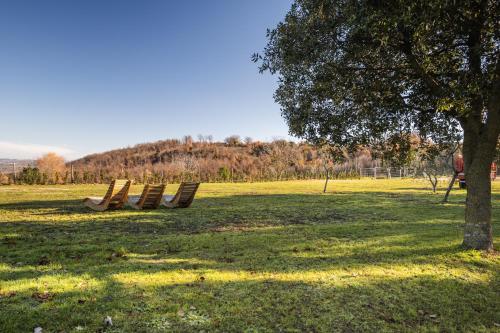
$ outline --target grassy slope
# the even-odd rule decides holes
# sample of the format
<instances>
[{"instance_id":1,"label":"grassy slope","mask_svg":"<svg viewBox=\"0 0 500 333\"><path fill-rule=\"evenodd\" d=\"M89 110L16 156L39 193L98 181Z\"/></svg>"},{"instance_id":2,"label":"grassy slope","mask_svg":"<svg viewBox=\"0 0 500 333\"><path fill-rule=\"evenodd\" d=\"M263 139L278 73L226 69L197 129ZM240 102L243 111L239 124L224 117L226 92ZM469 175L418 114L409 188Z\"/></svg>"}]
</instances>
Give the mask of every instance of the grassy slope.
<instances>
[{"instance_id":1,"label":"grassy slope","mask_svg":"<svg viewBox=\"0 0 500 333\"><path fill-rule=\"evenodd\" d=\"M196 201L190 209L179 210L88 212L81 204L81 197L105 192L105 186L0 187L0 332L28 332L38 325L44 328L44 333L76 330L93 332L232 331L264 332L271 331L426 331L500 331L500 255L461 250L464 192L452 191L451 204L438 204L443 195L432 195L422 181L353 180L331 182L329 194L320 194L323 182L313 181L243 184L203 184ZM500 247L500 181L494 184L494 228L496 245ZM114 326L104 329L102 321L107 314L113 318ZM140 193L140 187L134 186L132 192ZM176 185L166 187L174 192Z\"/></svg>"}]
</instances>

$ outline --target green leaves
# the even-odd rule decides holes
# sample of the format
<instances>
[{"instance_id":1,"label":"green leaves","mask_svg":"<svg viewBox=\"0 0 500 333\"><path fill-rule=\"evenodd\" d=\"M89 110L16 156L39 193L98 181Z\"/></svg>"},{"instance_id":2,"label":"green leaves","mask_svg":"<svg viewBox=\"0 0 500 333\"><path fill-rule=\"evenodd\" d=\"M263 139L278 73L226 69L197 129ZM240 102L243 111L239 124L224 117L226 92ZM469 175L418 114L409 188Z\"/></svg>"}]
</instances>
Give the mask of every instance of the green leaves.
<instances>
[{"instance_id":1,"label":"green leaves","mask_svg":"<svg viewBox=\"0 0 500 333\"><path fill-rule=\"evenodd\" d=\"M274 98L282 106L282 113L290 128L291 134L315 142L325 142L343 147L352 147L360 145L372 145L389 137L408 137L412 134L421 135L435 143L455 141L461 135L459 120L468 115L472 100L477 99L486 107L493 82L492 71L500 53L500 35L494 32L498 22L500 5L493 1L483 1L484 6L471 2L438 1L416 2L412 1L360 2L296 0L282 23L268 33L268 43L261 56L256 54L251 58L260 65L260 70L278 74L280 83ZM471 45L470 36L474 34L474 24L479 24L480 34L479 48ZM474 67L473 50L480 51L481 64L479 72L472 73Z\"/></svg>"}]
</instances>

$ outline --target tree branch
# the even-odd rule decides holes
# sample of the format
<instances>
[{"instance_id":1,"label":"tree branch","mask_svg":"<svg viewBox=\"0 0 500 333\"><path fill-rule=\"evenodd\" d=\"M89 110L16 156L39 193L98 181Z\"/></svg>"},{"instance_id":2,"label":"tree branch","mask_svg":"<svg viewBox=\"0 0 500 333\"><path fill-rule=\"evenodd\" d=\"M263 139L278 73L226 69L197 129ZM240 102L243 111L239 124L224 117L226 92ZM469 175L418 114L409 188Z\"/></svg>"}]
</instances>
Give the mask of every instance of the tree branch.
<instances>
[{"instance_id":1,"label":"tree branch","mask_svg":"<svg viewBox=\"0 0 500 333\"><path fill-rule=\"evenodd\" d=\"M413 68L418 73L435 96L440 97L447 97L446 89L431 76L421 65L418 61L412 50L411 34L409 30L403 27L399 27L403 37L402 49L404 53L408 59L409 63Z\"/></svg>"}]
</instances>

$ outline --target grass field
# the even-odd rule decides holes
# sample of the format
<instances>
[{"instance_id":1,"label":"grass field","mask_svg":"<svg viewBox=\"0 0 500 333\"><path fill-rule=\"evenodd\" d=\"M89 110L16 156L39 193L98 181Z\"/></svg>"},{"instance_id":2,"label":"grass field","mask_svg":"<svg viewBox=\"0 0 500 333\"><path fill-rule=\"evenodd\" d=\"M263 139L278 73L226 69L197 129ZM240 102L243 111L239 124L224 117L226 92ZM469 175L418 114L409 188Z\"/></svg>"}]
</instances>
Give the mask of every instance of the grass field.
<instances>
[{"instance_id":1,"label":"grass field","mask_svg":"<svg viewBox=\"0 0 500 333\"><path fill-rule=\"evenodd\" d=\"M463 250L460 246L462 238L464 191L453 191L450 204L439 204L443 194L433 195L425 182L412 180L352 180L331 182L328 194L322 194L322 181L300 181L244 184L203 184L192 207L188 209L144 211L124 210L100 213L88 211L81 203L83 196L103 194L106 186L0 186L0 332L31 332L39 325L45 332L201 332L383 332L500 332L500 254ZM493 188L493 216L496 247L500 247L500 181ZM113 326L105 328L103 321L106 316L112 317ZM142 188L133 185L131 193L139 193ZM167 192L173 192L178 185L168 185Z\"/></svg>"}]
</instances>

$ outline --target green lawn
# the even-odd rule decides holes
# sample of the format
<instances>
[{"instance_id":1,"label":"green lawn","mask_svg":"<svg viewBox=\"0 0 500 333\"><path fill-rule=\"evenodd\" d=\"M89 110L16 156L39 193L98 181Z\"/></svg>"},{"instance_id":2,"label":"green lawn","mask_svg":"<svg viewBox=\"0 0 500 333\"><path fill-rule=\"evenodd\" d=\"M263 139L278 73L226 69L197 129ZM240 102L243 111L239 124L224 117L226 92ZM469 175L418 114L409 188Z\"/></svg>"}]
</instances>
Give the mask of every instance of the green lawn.
<instances>
[{"instance_id":1,"label":"green lawn","mask_svg":"<svg viewBox=\"0 0 500 333\"><path fill-rule=\"evenodd\" d=\"M242 184L202 184L194 205L190 209L143 211L125 210L97 213L85 209L80 201L86 196L103 194L106 186L0 186L0 332L32 332L34 327L41 326L44 332L190 332L383 332L500 332L500 254L462 250L461 245L465 192L458 190L452 192L450 204L439 204L443 194L433 195L425 182L412 180L351 180L330 182L330 193L322 194L322 181L301 181ZM500 181L494 184L493 210L495 242L500 249ZM113 327L105 327L102 322L107 315L112 317ZM167 192L174 192L178 185L168 185ZM133 186L131 193L140 193L141 186Z\"/></svg>"}]
</instances>

